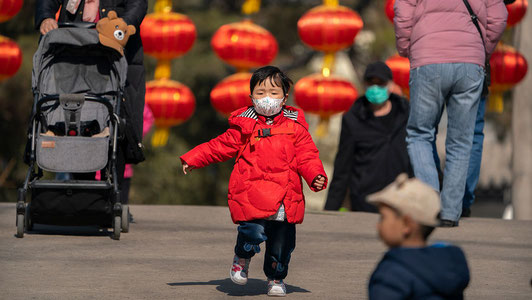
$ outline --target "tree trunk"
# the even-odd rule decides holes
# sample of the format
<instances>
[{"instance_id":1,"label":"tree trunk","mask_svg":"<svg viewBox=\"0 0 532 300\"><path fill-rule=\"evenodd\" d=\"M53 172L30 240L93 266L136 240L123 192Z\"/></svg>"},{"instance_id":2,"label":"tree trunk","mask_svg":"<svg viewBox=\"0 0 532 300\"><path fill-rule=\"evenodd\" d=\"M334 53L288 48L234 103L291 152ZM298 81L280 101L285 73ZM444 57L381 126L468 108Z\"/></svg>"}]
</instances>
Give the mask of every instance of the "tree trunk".
<instances>
[{"instance_id":1,"label":"tree trunk","mask_svg":"<svg viewBox=\"0 0 532 300\"><path fill-rule=\"evenodd\" d=\"M532 35L530 31L532 27L532 12L530 8L522 22L516 27L515 44L517 49L526 59L529 65L529 69L527 74L523 81L516 86L513 96L512 121L512 139L513 146L512 161L512 202L514 210L514 218L522 220L532 220L532 70L529 70L532 66Z\"/></svg>"}]
</instances>

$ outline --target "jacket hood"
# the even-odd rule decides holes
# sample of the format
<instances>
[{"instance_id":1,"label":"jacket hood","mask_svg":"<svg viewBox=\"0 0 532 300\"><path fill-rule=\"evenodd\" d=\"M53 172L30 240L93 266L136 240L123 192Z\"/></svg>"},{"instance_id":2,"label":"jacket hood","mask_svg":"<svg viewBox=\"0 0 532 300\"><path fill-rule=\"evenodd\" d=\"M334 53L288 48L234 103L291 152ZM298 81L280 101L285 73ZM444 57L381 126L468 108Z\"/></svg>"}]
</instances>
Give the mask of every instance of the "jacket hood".
<instances>
[{"instance_id":1,"label":"jacket hood","mask_svg":"<svg viewBox=\"0 0 532 300\"><path fill-rule=\"evenodd\" d=\"M386 254L385 259L392 260L400 264L409 270L421 280L424 281L436 291L443 295L454 295L462 292L467 286L470 280L469 271L464 253L461 249L455 246L442 244L436 244L428 247L418 248L396 248L391 250Z\"/></svg>"},{"instance_id":2,"label":"jacket hood","mask_svg":"<svg viewBox=\"0 0 532 300\"><path fill-rule=\"evenodd\" d=\"M244 107L237 110L232 113L231 114L228 121L230 126L236 126L241 128L242 133L247 134L251 134L257 122L259 117L255 110L253 106L247 106L249 107ZM301 125L308 131L309 126L305 119L304 113L301 109L291 106L285 105L279 115L274 118L287 118L295 121Z\"/></svg>"}]
</instances>

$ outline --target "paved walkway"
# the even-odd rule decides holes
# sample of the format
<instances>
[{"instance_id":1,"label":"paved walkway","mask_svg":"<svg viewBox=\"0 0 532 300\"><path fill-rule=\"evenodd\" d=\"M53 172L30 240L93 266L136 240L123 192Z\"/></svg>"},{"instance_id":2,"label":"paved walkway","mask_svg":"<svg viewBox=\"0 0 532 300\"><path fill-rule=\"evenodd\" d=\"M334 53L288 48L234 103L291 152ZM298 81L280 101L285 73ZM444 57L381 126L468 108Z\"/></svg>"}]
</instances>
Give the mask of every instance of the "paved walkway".
<instances>
[{"instance_id":1,"label":"paved walkway","mask_svg":"<svg viewBox=\"0 0 532 300\"><path fill-rule=\"evenodd\" d=\"M231 223L227 207L176 206L131 206L138 224L132 224L130 233L123 234L120 241L111 240L107 232L90 227L59 227L36 225L38 231L28 234L22 239L15 238L15 207L13 203L0 203L0 299L203 299L250 298L265 299L266 283L262 270L263 252L251 261L249 285L243 287L234 285L228 278L237 228ZM289 299L366 299L368 276L386 248L376 239L375 226L378 217L372 214L356 213L307 213L305 222L297 227L297 245L286 281ZM524 222L474 218L463 221L458 229L436 229L433 240L448 240L463 247L468 257L472 274L472 280L466 294L467 299L532 299L532 222Z\"/></svg>"}]
</instances>

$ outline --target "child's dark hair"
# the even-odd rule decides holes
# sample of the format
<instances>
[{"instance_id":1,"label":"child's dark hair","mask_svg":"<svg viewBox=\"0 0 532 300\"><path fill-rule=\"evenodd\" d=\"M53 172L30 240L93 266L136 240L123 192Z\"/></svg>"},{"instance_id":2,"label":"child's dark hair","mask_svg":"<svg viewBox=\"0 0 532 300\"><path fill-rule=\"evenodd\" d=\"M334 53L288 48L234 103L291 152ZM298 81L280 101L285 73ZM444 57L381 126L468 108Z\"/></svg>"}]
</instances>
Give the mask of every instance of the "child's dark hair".
<instances>
[{"instance_id":1,"label":"child's dark hair","mask_svg":"<svg viewBox=\"0 0 532 300\"><path fill-rule=\"evenodd\" d=\"M424 241L427 241L428 238L433 231L434 231L435 227L431 226L423 225L424 224L419 224L420 232ZM396 215L397 216L399 217L403 215L400 211L395 208L391 206L388 206ZM439 213L437 218L439 219Z\"/></svg>"},{"instance_id":2,"label":"child's dark hair","mask_svg":"<svg viewBox=\"0 0 532 300\"><path fill-rule=\"evenodd\" d=\"M424 225L419 224L420 228L420 229L422 236L425 242L428 238L433 231L434 231L435 227Z\"/></svg>"},{"instance_id":3,"label":"child's dark hair","mask_svg":"<svg viewBox=\"0 0 532 300\"><path fill-rule=\"evenodd\" d=\"M272 85L280 86L283 90L283 94L285 95L290 91L290 87L293 83L291 79L286 76L280 69L274 66L265 66L256 70L252 75L250 82L250 89L251 95L255 87L258 83L260 85L263 81L269 78L271 81Z\"/></svg>"}]
</instances>

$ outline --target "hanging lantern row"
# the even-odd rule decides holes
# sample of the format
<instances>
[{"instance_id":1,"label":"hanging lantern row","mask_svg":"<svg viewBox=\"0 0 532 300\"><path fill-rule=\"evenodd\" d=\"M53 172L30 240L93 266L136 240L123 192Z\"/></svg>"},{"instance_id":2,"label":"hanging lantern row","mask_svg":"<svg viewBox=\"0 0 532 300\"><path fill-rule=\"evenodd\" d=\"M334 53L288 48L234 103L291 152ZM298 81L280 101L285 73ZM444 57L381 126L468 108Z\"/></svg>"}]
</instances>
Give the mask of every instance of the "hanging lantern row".
<instances>
[{"instance_id":1,"label":"hanging lantern row","mask_svg":"<svg viewBox=\"0 0 532 300\"><path fill-rule=\"evenodd\" d=\"M528 4L528 0L516 0L516 1L510 4L506 5L508 12L507 27L511 27L515 25L521 21L525 15L527 10Z\"/></svg>"},{"instance_id":2,"label":"hanging lantern row","mask_svg":"<svg viewBox=\"0 0 532 300\"><path fill-rule=\"evenodd\" d=\"M252 74L247 72L240 72L229 76L224 79L213 88L210 94L211 104L218 112L227 117L235 110L239 108L252 105L250 97L250 81Z\"/></svg>"},{"instance_id":3,"label":"hanging lantern row","mask_svg":"<svg viewBox=\"0 0 532 300\"><path fill-rule=\"evenodd\" d=\"M0 22L4 22L7 21L16 15L20 10L23 4L23 0L0 0Z\"/></svg>"},{"instance_id":4,"label":"hanging lantern row","mask_svg":"<svg viewBox=\"0 0 532 300\"><path fill-rule=\"evenodd\" d=\"M213 88L210 94L211 105L221 114L227 117L232 112L242 107L252 105L249 85L252 74L249 73L249 69L266 65L275 59L278 52L278 45L276 40L270 32L246 18L242 21L228 24L222 26L216 31L211 40L211 46L218 57L226 63L236 68L238 73L229 76L224 79ZM242 7L242 12L246 15L258 12L260 5L260 0L246 0Z\"/></svg>"},{"instance_id":5,"label":"hanging lantern row","mask_svg":"<svg viewBox=\"0 0 532 300\"><path fill-rule=\"evenodd\" d=\"M147 82L146 87L146 93L145 100L148 104L153 114L155 120L154 123L157 129L152 138L152 144L155 146L161 146L166 144L169 136L169 128L181 124L190 118L194 112L195 108L195 98L191 90L184 84L168 79L160 79Z\"/></svg>"},{"instance_id":6,"label":"hanging lantern row","mask_svg":"<svg viewBox=\"0 0 532 300\"><path fill-rule=\"evenodd\" d=\"M298 20L298 34L302 41L308 46L316 50L324 52L324 59L321 73L313 74L302 78L295 84L295 101L297 105L307 112L320 116L320 124L317 131L317 136L324 136L327 131L329 117L335 114L347 111L357 98L357 90L349 81L332 75L335 53L352 45L356 36L363 26L363 22L359 15L349 8L339 5L337 1L325 0L324 4L311 9Z\"/></svg>"},{"instance_id":7,"label":"hanging lantern row","mask_svg":"<svg viewBox=\"0 0 532 300\"><path fill-rule=\"evenodd\" d=\"M488 109L494 112L503 112L503 99L502 94L506 91L510 90L526 76L528 65L525 57L511 46L500 43L497 46L490 59L491 71L491 82Z\"/></svg>"},{"instance_id":8,"label":"hanging lantern row","mask_svg":"<svg viewBox=\"0 0 532 300\"><path fill-rule=\"evenodd\" d=\"M22 52L16 42L6 37L0 35L0 81L6 80L14 75L20 68L22 61ZM22 0L0 0L0 22L3 22L7 21L16 15L21 9L23 2Z\"/></svg>"},{"instance_id":9,"label":"hanging lantern row","mask_svg":"<svg viewBox=\"0 0 532 300\"><path fill-rule=\"evenodd\" d=\"M334 75L324 76L319 73L304 77L297 82L295 86L295 96L296 104L302 109L307 112L319 115L323 118L327 119L336 113L349 110L354 101L358 96L357 89L348 81Z\"/></svg>"},{"instance_id":10,"label":"hanging lantern row","mask_svg":"<svg viewBox=\"0 0 532 300\"><path fill-rule=\"evenodd\" d=\"M145 100L154 115L156 130L152 137L152 145L156 147L163 146L167 143L169 135L169 128L181 124L191 117L195 109L195 97L189 88L181 83L170 79L171 73L170 63L172 59L178 58L190 50L196 39L196 29L194 24L187 16L171 11L172 5L172 0L157 0L154 13L148 14L141 25L141 37L146 54L158 59L155 75L155 79L146 83L146 93Z\"/></svg>"},{"instance_id":11,"label":"hanging lantern row","mask_svg":"<svg viewBox=\"0 0 532 300\"><path fill-rule=\"evenodd\" d=\"M16 43L12 40L4 36L0 36L0 81L4 80L12 76L17 72L21 65L22 61L22 55L21 50Z\"/></svg>"},{"instance_id":12,"label":"hanging lantern row","mask_svg":"<svg viewBox=\"0 0 532 300\"><path fill-rule=\"evenodd\" d=\"M391 69L392 73L393 82L399 86L404 96L409 97L409 86L410 64L409 59L405 57L401 57L400 55L396 54L389 58L385 61L386 65Z\"/></svg>"}]
</instances>

